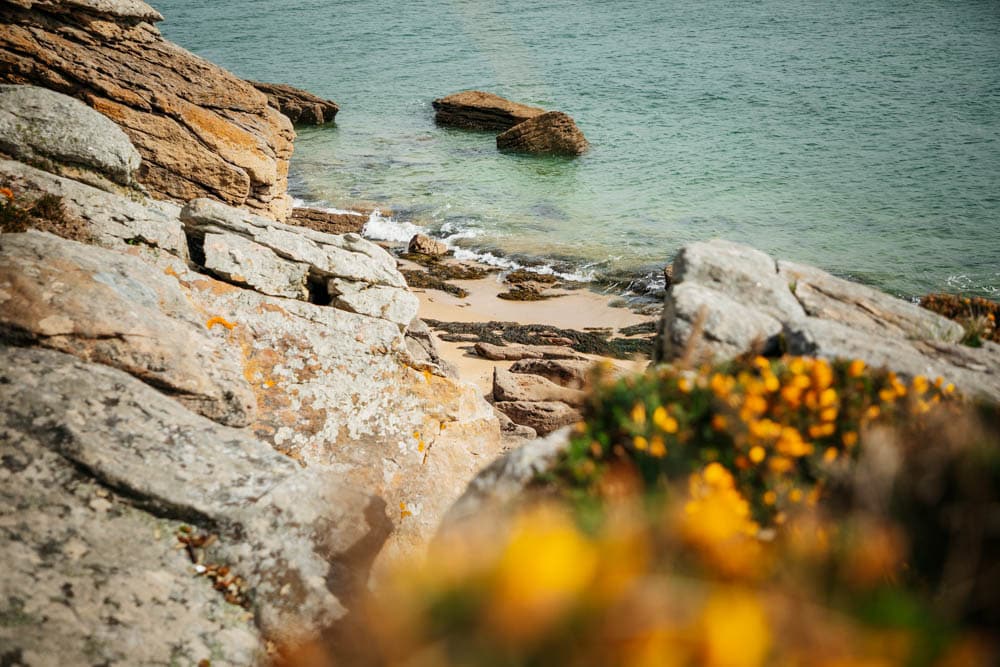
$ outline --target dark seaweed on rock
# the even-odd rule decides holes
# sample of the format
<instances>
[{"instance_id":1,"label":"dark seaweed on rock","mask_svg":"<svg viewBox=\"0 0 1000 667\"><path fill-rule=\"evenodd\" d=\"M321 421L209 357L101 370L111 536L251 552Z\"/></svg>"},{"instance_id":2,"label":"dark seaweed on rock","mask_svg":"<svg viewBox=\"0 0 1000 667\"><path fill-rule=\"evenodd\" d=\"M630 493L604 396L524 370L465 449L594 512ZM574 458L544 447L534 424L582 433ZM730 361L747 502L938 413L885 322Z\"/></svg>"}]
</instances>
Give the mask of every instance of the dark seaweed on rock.
<instances>
[{"instance_id":1,"label":"dark seaweed on rock","mask_svg":"<svg viewBox=\"0 0 1000 667\"><path fill-rule=\"evenodd\" d=\"M478 336L478 341L499 345L507 343L516 343L528 345L551 345L554 339L564 339L572 341L570 348L578 352L612 357L622 359L630 359L637 355L650 356L652 349L653 336L641 338L613 338L605 333L558 328L550 325L530 324L526 325L513 322L445 322L434 320L426 320L427 324L438 331L444 332L440 337L444 341L470 342L470 335Z\"/></svg>"},{"instance_id":2,"label":"dark seaweed on rock","mask_svg":"<svg viewBox=\"0 0 1000 667\"><path fill-rule=\"evenodd\" d=\"M406 280L407 284L410 288L416 288L433 289L445 292L460 298L464 298L468 296L468 292L462 288L448 282L429 272L420 270L407 270L403 269L401 272Z\"/></svg>"}]
</instances>

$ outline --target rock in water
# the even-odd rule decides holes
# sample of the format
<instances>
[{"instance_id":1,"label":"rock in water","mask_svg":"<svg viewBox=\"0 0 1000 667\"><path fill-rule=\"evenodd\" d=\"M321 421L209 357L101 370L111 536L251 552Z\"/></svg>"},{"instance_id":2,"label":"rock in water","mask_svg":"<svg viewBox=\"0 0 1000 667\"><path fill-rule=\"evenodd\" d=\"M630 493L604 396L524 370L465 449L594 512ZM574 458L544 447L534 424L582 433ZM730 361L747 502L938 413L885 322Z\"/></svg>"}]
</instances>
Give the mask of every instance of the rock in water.
<instances>
[{"instance_id":1,"label":"rock in water","mask_svg":"<svg viewBox=\"0 0 1000 667\"><path fill-rule=\"evenodd\" d=\"M512 102L494 94L480 91L465 91L434 100L432 104L436 111L435 120L438 125L472 129L504 131L530 118L546 113L544 109Z\"/></svg>"},{"instance_id":2,"label":"rock in water","mask_svg":"<svg viewBox=\"0 0 1000 667\"><path fill-rule=\"evenodd\" d=\"M514 126L497 136L496 141L499 150L537 154L570 155L580 155L588 149L589 145L583 134L569 115L558 111L551 111L534 117Z\"/></svg>"},{"instance_id":3,"label":"rock in water","mask_svg":"<svg viewBox=\"0 0 1000 667\"><path fill-rule=\"evenodd\" d=\"M34 84L76 97L112 119L125 131L143 159L137 178L155 197L182 202L199 197L210 197L284 220L292 203L286 192L288 167L294 133L290 120L268 104L267 97L247 82L163 39L152 23L163 18L141 0L76 0L68 2L22 0L0 4L0 81L15 84Z\"/></svg>"},{"instance_id":4,"label":"rock in water","mask_svg":"<svg viewBox=\"0 0 1000 667\"><path fill-rule=\"evenodd\" d=\"M114 122L76 99L42 88L31 86L0 85L0 151L23 161L50 161L63 168L92 170L101 176L121 185L129 186L141 161L140 156L125 133Z\"/></svg>"},{"instance_id":5,"label":"rock in water","mask_svg":"<svg viewBox=\"0 0 1000 667\"><path fill-rule=\"evenodd\" d=\"M408 243L408 253L417 253L430 256L438 256L445 255L448 251L447 246L442 242L431 238L423 234L415 234Z\"/></svg>"},{"instance_id":6,"label":"rock in water","mask_svg":"<svg viewBox=\"0 0 1000 667\"><path fill-rule=\"evenodd\" d=\"M283 84L276 84L253 81L249 81L255 88L266 95L271 106L277 109L295 124L321 125L333 122L340 107L333 101L324 99L306 91Z\"/></svg>"}]
</instances>

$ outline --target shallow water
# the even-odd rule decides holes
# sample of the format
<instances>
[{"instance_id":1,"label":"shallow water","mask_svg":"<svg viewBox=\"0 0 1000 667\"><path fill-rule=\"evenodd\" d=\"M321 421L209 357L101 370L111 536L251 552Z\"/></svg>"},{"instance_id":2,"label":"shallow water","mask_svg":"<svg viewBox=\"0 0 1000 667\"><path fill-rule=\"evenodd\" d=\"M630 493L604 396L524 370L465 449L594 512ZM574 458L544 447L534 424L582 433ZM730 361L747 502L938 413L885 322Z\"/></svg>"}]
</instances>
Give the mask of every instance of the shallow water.
<instances>
[{"instance_id":1,"label":"shallow water","mask_svg":"<svg viewBox=\"0 0 1000 667\"><path fill-rule=\"evenodd\" d=\"M169 39L248 78L285 82L336 100L342 108L334 128L301 128L292 165L293 195L338 206L363 201L388 203L400 218L426 226L466 247L564 260L569 268L591 274L655 271L685 242L719 236L751 244L784 258L808 262L909 297L936 289L997 296L1000 285L1000 6L995 0L843 0L733 0L604 2L599 0L413 2L292 0L227 3L163 0L154 3L168 18L160 27ZM468 88L487 89L518 101L570 112L590 140L593 150L577 160L499 154L491 134L437 128L430 103L433 98Z\"/></svg>"}]
</instances>

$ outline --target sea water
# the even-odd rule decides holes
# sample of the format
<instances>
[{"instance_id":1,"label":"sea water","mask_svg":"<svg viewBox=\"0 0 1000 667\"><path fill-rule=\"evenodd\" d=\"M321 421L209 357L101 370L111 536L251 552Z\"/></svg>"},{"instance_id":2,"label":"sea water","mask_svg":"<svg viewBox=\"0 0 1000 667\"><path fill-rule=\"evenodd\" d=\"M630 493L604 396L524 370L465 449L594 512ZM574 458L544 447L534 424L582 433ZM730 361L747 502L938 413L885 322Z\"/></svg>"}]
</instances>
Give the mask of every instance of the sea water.
<instances>
[{"instance_id":1,"label":"sea water","mask_svg":"<svg viewBox=\"0 0 1000 667\"><path fill-rule=\"evenodd\" d=\"M814 264L907 297L937 290L997 296L1000 288L1000 7L998 0L563 0L267 1L153 0L168 19L160 26L166 37L246 78L293 84L341 104L335 127L300 128L291 168L292 194L302 201L343 208L359 202L382 203L394 211L392 220L374 220L369 234L402 238L420 226L463 250L500 263L537 262L570 274L623 281L657 273L686 242L717 237L748 243L776 256ZM432 99L465 89L484 89L520 102L571 113L591 143L591 151L575 159L497 153L493 134L438 128L433 121Z\"/></svg>"}]
</instances>

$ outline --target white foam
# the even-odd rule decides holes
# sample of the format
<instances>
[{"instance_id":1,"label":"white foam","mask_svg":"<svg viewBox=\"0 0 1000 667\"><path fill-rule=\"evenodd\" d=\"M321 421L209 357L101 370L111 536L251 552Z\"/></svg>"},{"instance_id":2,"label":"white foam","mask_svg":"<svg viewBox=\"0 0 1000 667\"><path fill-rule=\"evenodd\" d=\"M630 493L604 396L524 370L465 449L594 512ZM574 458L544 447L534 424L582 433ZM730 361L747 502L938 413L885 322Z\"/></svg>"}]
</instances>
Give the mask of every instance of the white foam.
<instances>
[{"instance_id":1,"label":"white foam","mask_svg":"<svg viewBox=\"0 0 1000 667\"><path fill-rule=\"evenodd\" d=\"M397 221L391 217L382 216L379 210L375 210L370 215L362 231L363 236L370 239L407 244L414 235L426 231L422 228L406 221Z\"/></svg>"},{"instance_id":2,"label":"white foam","mask_svg":"<svg viewBox=\"0 0 1000 667\"><path fill-rule=\"evenodd\" d=\"M305 207L312 208L333 214L361 216L362 218L365 214L357 211L342 209L326 206L320 203L307 201L302 199L293 197L292 202L293 208L300 208Z\"/></svg>"}]
</instances>

